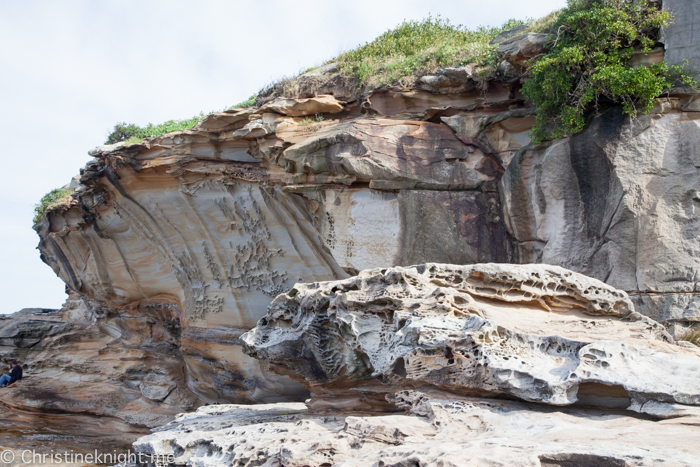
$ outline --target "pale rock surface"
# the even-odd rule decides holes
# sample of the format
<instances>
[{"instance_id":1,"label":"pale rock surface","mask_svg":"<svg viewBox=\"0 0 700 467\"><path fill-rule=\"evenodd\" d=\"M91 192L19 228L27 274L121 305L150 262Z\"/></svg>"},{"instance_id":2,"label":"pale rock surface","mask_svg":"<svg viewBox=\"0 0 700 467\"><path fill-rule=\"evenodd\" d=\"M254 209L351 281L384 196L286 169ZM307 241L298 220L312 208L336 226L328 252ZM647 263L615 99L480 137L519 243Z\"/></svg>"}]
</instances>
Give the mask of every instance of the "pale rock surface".
<instances>
[{"instance_id":1,"label":"pale rock surface","mask_svg":"<svg viewBox=\"0 0 700 467\"><path fill-rule=\"evenodd\" d=\"M451 67L438 70L435 75L430 75L422 76L418 81L418 87L431 92L440 93L460 93L473 91L478 87L480 80L474 66L468 65L461 67Z\"/></svg>"},{"instance_id":2,"label":"pale rock surface","mask_svg":"<svg viewBox=\"0 0 700 467\"><path fill-rule=\"evenodd\" d=\"M527 32L528 26L527 24L522 24L524 25L517 26L513 28L506 30L498 34L495 38L490 41L490 44L499 44L504 41L513 37Z\"/></svg>"},{"instance_id":3,"label":"pale rock surface","mask_svg":"<svg viewBox=\"0 0 700 467\"><path fill-rule=\"evenodd\" d=\"M529 131L535 123L535 118L531 109L514 109L501 113L471 112L461 112L452 116L440 118L455 132L457 137L464 141L474 141L487 153L497 155L502 166L506 168L516 153L530 143Z\"/></svg>"},{"instance_id":4,"label":"pale rock surface","mask_svg":"<svg viewBox=\"0 0 700 467\"><path fill-rule=\"evenodd\" d=\"M143 307L168 307L180 329L176 343L186 362L188 383L207 401L248 401L279 397L286 393L297 394L302 388L273 376L262 374L257 363L239 352L238 336L254 324L273 297L299 280L331 279L346 276L331 257L320 248L310 219L301 200L263 182L270 177L247 152L247 143L243 146L233 143L216 146L196 136L165 136L135 157L127 155L109 156L89 164L83 172L80 199L88 214L77 206L51 213L40 227L42 255L69 287L115 311Z\"/></svg>"},{"instance_id":5,"label":"pale rock surface","mask_svg":"<svg viewBox=\"0 0 700 467\"><path fill-rule=\"evenodd\" d=\"M294 117L328 113L333 114L343 110L343 103L339 101L334 97L330 95L320 95L312 98L298 99L278 98L262 106L260 112L275 112L280 114Z\"/></svg>"},{"instance_id":6,"label":"pale rock surface","mask_svg":"<svg viewBox=\"0 0 700 467\"><path fill-rule=\"evenodd\" d=\"M362 271L358 276L339 281L295 285L291 291L276 298L257 327L241 337L245 350L254 357L268 361L276 372L297 375L317 399L312 406L332 410L339 403L362 410L380 407L383 394L402 388L432 386L458 394L500 394L553 405L586 404L618 407L655 414L683 412L700 413L700 349L675 346L663 326L635 312L626 294L594 279L555 266L482 264L469 266L430 264L406 268L400 267Z\"/></svg>"},{"instance_id":7,"label":"pale rock surface","mask_svg":"<svg viewBox=\"0 0 700 467\"><path fill-rule=\"evenodd\" d=\"M358 181L373 182L379 188L402 188L468 190L476 189L484 182L499 178L501 172L497 162L473 147L460 141L449 128L433 123L379 119L361 119L319 130L307 139L285 150L282 157L287 172L301 174L318 174L327 172L354 177Z\"/></svg>"},{"instance_id":8,"label":"pale rock surface","mask_svg":"<svg viewBox=\"0 0 700 467\"><path fill-rule=\"evenodd\" d=\"M682 100L663 101L652 114L641 117L633 123L618 110L613 109L592 120L585 131L569 138L523 148L513 159L500 182L506 226L516 241L516 262L537 262L560 265L599 279L629 293L639 311L661 322L692 322L700 318L699 304L700 242L696 234L700 224L699 198L697 187L700 182L700 113L679 111Z\"/></svg>"},{"instance_id":9,"label":"pale rock surface","mask_svg":"<svg viewBox=\"0 0 700 467\"><path fill-rule=\"evenodd\" d=\"M337 413L323 416L306 411L304 404L274 404L250 406L223 405L202 407L195 413L181 415L171 423L138 440L134 445L135 452L173 457L177 466L219 466L223 465L283 467L360 466L440 466L447 467L516 465L520 466L619 467L668 465L673 466L695 466L698 461L697 445L700 441L700 419L694 418L654 421L629 416L622 413L580 409L551 410L531 404L464 397L458 399L445 394L403 391L395 396L396 402L408 413L377 416Z\"/></svg>"},{"instance_id":10,"label":"pale rock surface","mask_svg":"<svg viewBox=\"0 0 700 467\"><path fill-rule=\"evenodd\" d=\"M687 60L687 69L695 73L695 79L700 79L700 43L698 39L700 35L700 3L694 0L663 0L663 9L671 12L674 20L671 24L662 29L662 40L665 50L664 59L670 64L683 66Z\"/></svg>"}]
</instances>

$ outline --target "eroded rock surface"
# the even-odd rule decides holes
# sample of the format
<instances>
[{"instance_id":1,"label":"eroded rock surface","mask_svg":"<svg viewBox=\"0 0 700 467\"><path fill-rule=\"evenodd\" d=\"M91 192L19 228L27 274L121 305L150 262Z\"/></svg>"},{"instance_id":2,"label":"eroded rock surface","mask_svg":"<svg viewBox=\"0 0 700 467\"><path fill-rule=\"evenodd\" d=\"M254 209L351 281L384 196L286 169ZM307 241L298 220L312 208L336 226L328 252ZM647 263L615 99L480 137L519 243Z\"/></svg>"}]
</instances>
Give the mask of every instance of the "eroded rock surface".
<instances>
[{"instance_id":1,"label":"eroded rock surface","mask_svg":"<svg viewBox=\"0 0 700 467\"><path fill-rule=\"evenodd\" d=\"M523 466L693 466L698 461L696 446L700 439L700 418L651 421L619 413L580 409L552 410L523 403L463 397L459 399L442 394L429 394L405 391L396 395L395 400L408 413L377 416L334 414L323 416L306 411L304 404L277 404L249 406L222 405L199 408L196 413L180 415L175 421L140 439L133 445L136 452L174 457L174 465L218 466L223 465L250 466L258 465L291 467L312 466L393 466L438 465L447 467L516 465Z\"/></svg>"},{"instance_id":2,"label":"eroded rock surface","mask_svg":"<svg viewBox=\"0 0 700 467\"><path fill-rule=\"evenodd\" d=\"M28 309L0 319L0 355L17 359L24 367L24 378L10 387L0 390L0 402L15 409L53 413L94 414L121 420L136 426L154 427L168 422L177 413L193 409L205 402L188 388L184 368L185 364L176 344L178 338L174 320L161 319L142 310L96 320L95 312L82 305L74 303L62 310L44 310Z\"/></svg>"},{"instance_id":3,"label":"eroded rock surface","mask_svg":"<svg viewBox=\"0 0 700 467\"><path fill-rule=\"evenodd\" d=\"M514 157L501 181L506 226L516 240L517 261L555 264L587 274L628 292L639 311L667 324L700 320L698 280L700 244L696 234L699 222L697 187L700 180L700 113L680 111L666 103L656 108L657 112L640 118L633 124L617 110L611 110L592 120L585 131L570 138L523 149Z\"/></svg>"},{"instance_id":4,"label":"eroded rock surface","mask_svg":"<svg viewBox=\"0 0 700 467\"><path fill-rule=\"evenodd\" d=\"M425 90L411 96L384 91L367 99L380 110L361 111L357 103L347 103L331 95L276 99L262 106L214 113L191 130L173 133L134 144L121 143L92 149L93 158L82 170L73 200L51 210L37 225L42 257L66 283L69 291L84 300L95 313L95 326L118 338L121 332L104 319L131 314L173 322L177 333L154 332L153 339L167 341L184 365L177 375L201 402L269 402L305 399L307 391L292 380L267 372L241 351L239 337L256 324L273 298L298 282L341 279L364 268L431 260L456 262L509 261L513 252L501 219L500 198L495 188L504 170L497 156L486 153L477 141L457 135L449 126L426 120L446 112L454 93L434 99ZM173 387L166 374L139 379L138 387L144 397L155 404L166 401ZM513 104L507 92L493 95L489 104L478 103L477 92L460 94L466 106L478 105L498 114Z\"/></svg>"},{"instance_id":5,"label":"eroded rock surface","mask_svg":"<svg viewBox=\"0 0 700 467\"><path fill-rule=\"evenodd\" d=\"M385 394L404 388L430 386L457 394L497 394L554 405L579 403L619 407L665 417L688 412L700 414L700 349L675 345L661 325L637 313L626 294L594 279L555 266L482 264L469 266L430 264L405 268L371 269L345 280L297 285L289 292L277 297L258 326L241 337L250 355L270 362L272 370L293 375L306 384L317 399L312 406L332 410L343 404L352 409L387 409L380 404Z\"/></svg>"}]
</instances>

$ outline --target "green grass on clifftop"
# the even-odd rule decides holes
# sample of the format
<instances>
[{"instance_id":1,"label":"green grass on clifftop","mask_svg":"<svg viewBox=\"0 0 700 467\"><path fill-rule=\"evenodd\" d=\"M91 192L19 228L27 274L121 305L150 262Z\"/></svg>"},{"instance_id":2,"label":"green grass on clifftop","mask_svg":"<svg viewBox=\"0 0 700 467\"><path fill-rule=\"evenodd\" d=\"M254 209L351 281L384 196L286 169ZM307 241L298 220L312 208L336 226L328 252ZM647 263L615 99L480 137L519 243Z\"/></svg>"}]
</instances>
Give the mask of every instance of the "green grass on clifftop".
<instances>
[{"instance_id":1,"label":"green grass on clifftop","mask_svg":"<svg viewBox=\"0 0 700 467\"><path fill-rule=\"evenodd\" d=\"M158 125L150 123L143 128L135 124L122 122L116 124L106 139L105 144L114 144L120 142L125 142L129 144L135 144L140 142L145 138L155 138L171 132L187 130L193 128L196 124L204 119L207 115L200 111L200 114L189 119L179 120L170 120ZM234 109L248 107L255 105L256 93L246 100L230 107L229 110Z\"/></svg>"},{"instance_id":2,"label":"green grass on clifftop","mask_svg":"<svg viewBox=\"0 0 700 467\"><path fill-rule=\"evenodd\" d=\"M255 93L246 100L234 105L229 108L229 110L254 106L256 102L256 99L258 94L256 93Z\"/></svg>"},{"instance_id":3,"label":"green grass on clifftop","mask_svg":"<svg viewBox=\"0 0 700 467\"><path fill-rule=\"evenodd\" d=\"M207 116L203 113L189 119L181 120L170 120L158 125L150 123L143 128L133 123L129 124L124 122L116 124L113 130L108 136L105 144L113 144L124 141L131 143L138 143L144 138L151 138L160 136L171 132L184 130L192 128Z\"/></svg>"},{"instance_id":4,"label":"green grass on clifftop","mask_svg":"<svg viewBox=\"0 0 700 467\"><path fill-rule=\"evenodd\" d=\"M479 27L472 31L461 25L452 25L449 20L430 17L421 21L405 21L395 28L386 32L371 42L338 56L336 60L342 73L353 76L361 86L369 89L391 84L412 85L418 77L432 73L441 68L474 64L483 68L482 72L486 79L498 62L498 47L488 43L504 30L523 24L524 21L511 19L500 27Z\"/></svg>"},{"instance_id":5,"label":"green grass on clifftop","mask_svg":"<svg viewBox=\"0 0 700 467\"><path fill-rule=\"evenodd\" d=\"M523 85L522 93L537 108L537 120L531 135L534 142L568 136L583 130L588 111L598 108L599 103L613 103L621 105L626 113L632 116L650 111L660 96L675 84L697 85L690 75L679 66L670 66L663 62L648 66L633 66L631 60L636 52L647 53L658 45L660 28L672 21L670 13L662 9L659 2L651 0L567 0L567 7L539 19L526 21L511 19L499 27L482 26L472 30L439 17L429 17L421 21L405 21L376 38L329 61L337 63L337 73L329 74L329 79L338 81L356 99L386 85L415 86L419 78L444 68L474 65L477 79L483 83L496 77L497 66L504 58L490 41L501 32L527 23L527 31L550 34L546 51L518 70ZM159 125L149 124L145 127L124 123L117 124L107 138L107 145L119 142L137 143L144 139L191 128L206 116L201 114L186 120L171 120ZM229 109L241 108L263 103L278 96L297 97L302 77L284 79L263 89L257 94Z\"/></svg>"}]
</instances>

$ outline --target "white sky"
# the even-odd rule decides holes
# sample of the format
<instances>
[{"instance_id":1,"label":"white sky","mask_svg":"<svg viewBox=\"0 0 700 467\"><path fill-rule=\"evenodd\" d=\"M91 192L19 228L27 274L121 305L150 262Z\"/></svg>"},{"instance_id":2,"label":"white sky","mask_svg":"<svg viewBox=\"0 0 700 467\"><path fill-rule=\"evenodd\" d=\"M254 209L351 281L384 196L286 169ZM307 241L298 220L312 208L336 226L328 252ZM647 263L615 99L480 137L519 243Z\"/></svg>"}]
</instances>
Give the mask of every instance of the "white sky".
<instances>
[{"instance_id":1,"label":"white sky","mask_svg":"<svg viewBox=\"0 0 700 467\"><path fill-rule=\"evenodd\" d=\"M103 142L116 121L126 121L142 125L192 117L202 111L220 110L248 98L265 84L319 64L348 49L372 39L404 20L418 20L433 14L470 27L499 25L511 18L540 17L565 5L565 0L400 0L235 1L213 0L60 0L0 0L0 247L0 313L10 313L26 307L59 308L65 299L64 285L39 258L37 237L32 228L33 207L47 191L66 184L88 160L87 151Z\"/></svg>"}]
</instances>

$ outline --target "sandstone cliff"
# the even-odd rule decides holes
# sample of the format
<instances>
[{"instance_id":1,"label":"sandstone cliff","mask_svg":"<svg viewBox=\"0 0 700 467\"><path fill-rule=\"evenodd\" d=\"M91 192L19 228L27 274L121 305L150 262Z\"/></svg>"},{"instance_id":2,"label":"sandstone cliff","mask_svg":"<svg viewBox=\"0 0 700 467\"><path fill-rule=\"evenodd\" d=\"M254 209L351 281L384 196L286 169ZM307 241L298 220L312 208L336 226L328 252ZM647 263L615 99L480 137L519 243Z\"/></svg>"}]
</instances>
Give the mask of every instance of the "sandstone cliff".
<instances>
[{"instance_id":1,"label":"sandstone cliff","mask_svg":"<svg viewBox=\"0 0 700 467\"><path fill-rule=\"evenodd\" d=\"M288 291L296 284L345 279L361 270L434 262L467 265L479 263L546 263L585 273L629 294L638 312L663 322L675 338L700 319L697 303L698 240L693 233L699 217L696 213L700 119L697 94L681 89L660 100L653 114L636 120L625 117L614 106L591 118L585 131L572 138L531 145L528 135L535 113L519 92L518 66L542 49L539 36L514 34L503 38L502 50L509 60L500 64L498 79L482 83L472 67L448 68L420 78L414 88L383 87L357 99L332 64L297 77L288 97L273 98L252 107L212 114L194 128L134 143L96 147L75 185L76 192L69 202L53 208L37 223L42 259L65 281L73 299L48 325L46 317L16 316L2 328L5 355L17 355L30 364L30 374L49 388L68 362L56 356L74 351L70 339L91 341L91 351L81 351L69 377L115 399L108 405L100 396L89 402L69 401L47 394L29 402L18 390L0 394L0 400L10 405L109 414L151 426L176 413L207 403L300 401L309 396L304 382L273 373L242 351L241 336L258 322L275 296ZM24 341L21 320L43 321L35 337ZM133 355L112 365L108 349ZM150 414L144 418L128 418L144 410Z\"/></svg>"}]
</instances>

